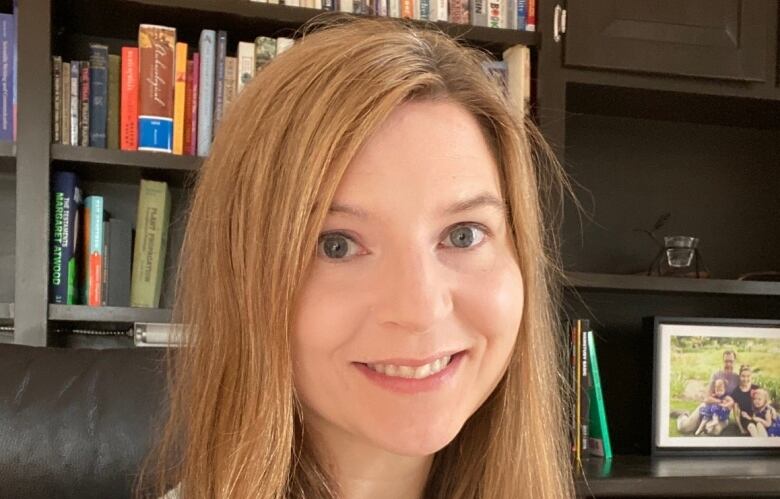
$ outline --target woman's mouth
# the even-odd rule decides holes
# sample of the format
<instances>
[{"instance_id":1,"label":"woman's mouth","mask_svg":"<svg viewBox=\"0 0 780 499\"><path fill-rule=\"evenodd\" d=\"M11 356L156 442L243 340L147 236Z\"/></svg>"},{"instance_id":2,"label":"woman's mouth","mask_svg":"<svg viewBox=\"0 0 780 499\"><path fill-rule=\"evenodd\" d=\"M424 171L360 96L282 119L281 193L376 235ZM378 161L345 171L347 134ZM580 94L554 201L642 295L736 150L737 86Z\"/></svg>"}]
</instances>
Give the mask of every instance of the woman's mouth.
<instances>
[{"instance_id":1,"label":"woman's mouth","mask_svg":"<svg viewBox=\"0 0 780 499\"><path fill-rule=\"evenodd\" d=\"M446 368L451 363L452 355L446 355L429 363L416 367L404 365L386 364L376 363L378 364L366 364L367 367L381 374L391 377L396 377L412 379L422 379L435 374Z\"/></svg>"},{"instance_id":2,"label":"woman's mouth","mask_svg":"<svg viewBox=\"0 0 780 499\"><path fill-rule=\"evenodd\" d=\"M422 364L418 361L391 360L380 362L362 363L358 362L354 363L367 379L385 389L399 393L410 394L432 391L445 387L453 385L458 368L466 356L466 350L455 353L449 353Z\"/></svg>"}]
</instances>

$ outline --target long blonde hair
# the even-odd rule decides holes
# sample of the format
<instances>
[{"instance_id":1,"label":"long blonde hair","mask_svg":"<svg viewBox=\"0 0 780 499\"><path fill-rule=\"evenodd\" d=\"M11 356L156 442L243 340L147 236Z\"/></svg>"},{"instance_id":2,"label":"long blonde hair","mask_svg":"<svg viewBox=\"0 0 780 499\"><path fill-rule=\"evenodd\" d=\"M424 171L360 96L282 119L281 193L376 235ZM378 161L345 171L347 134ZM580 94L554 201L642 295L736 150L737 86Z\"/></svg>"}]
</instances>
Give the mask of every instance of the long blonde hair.
<instances>
[{"instance_id":1,"label":"long blonde hair","mask_svg":"<svg viewBox=\"0 0 780 499\"><path fill-rule=\"evenodd\" d=\"M519 334L507 371L496 389L450 444L436 454L425 492L426 499L560 498L574 495L567 447L565 405L562 400L558 328L555 317L558 294L553 284L557 261L549 243L552 230L545 229L539 191L559 170L538 158L550 155L534 125L513 115L499 85L482 70L487 57L434 30L415 28L395 20L346 18L324 23L306 32L295 46L268 64L244 90L221 123L210 154L197 178L181 253L174 319L186 325L185 346L177 351L169 370L170 398L164 432L138 481L136 492L151 491L157 496L180 481L182 498L338 498L338 487L303 435L303 428L293 383L290 342L291 310L314 251L320 228L339 181L361 145L395 108L411 100L446 99L462 106L476 117L496 156L526 298Z\"/></svg>"}]
</instances>

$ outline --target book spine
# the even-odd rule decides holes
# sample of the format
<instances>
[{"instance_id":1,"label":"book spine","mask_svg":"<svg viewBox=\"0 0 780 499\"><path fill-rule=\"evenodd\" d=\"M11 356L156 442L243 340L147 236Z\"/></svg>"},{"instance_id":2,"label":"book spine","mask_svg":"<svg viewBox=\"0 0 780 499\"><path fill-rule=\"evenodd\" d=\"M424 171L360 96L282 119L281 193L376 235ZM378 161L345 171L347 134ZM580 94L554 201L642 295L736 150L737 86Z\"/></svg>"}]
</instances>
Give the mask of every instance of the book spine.
<instances>
[{"instance_id":1,"label":"book spine","mask_svg":"<svg viewBox=\"0 0 780 499\"><path fill-rule=\"evenodd\" d=\"M275 56L279 55L293 46L294 42L294 38L284 37L278 37L276 40L276 49Z\"/></svg>"},{"instance_id":2,"label":"book spine","mask_svg":"<svg viewBox=\"0 0 780 499\"><path fill-rule=\"evenodd\" d=\"M139 81L138 48L134 47L122 47L122 56L121 95L120 134L120 146L122 150L128 150L132 151L137 150L138 144L138 111Z\"/></svg>"},{"instance_id":3,"label":"book spine","mask_svg":"<svg viewBox=\"0 0 780 499\"><path fill-rule=\"evenodd\" d=\"M212 30L202 30L200 37L199 44L200 64L197 127L197 156L208 156L211 147L213 126L215 62L216 52L216 33Z\"/></svg>"},{"instance_id":4,"label":"book spine","mask_svg":"<svg viewBox=\"0 0 780 499\"><path fill-rule=\"evenodd\" d=\"M172 153L173 137L175 58L176 30L172 28L161 26L142 24L139 28L139 64L140 74L139 83L138 128L138 150L165 152Z\"/></svg>"},{"instance_id":5,"label":"book spine","mask_svg":"<svg viewBox=\"0 0 780 499\"><path fill-rule=\"evenodd\" d=\"M106 135L107 120L108 72L108 46L97 44L90 44L90 78L89 125L89 140L92 147L106 148L107 144Z\"/></svg>"},{"instance_id":6,"label":"book spine","mask_svg":"<svg viewBox=\"0 0 780 499\"><path fill-rule=\"evenodd\" d=\"M192 104L193 98L193 78L194 64L193 60L188 60L186 66L185 99L183 141L183 154L191 155L190 154L193 142L192 124L193 120L193 108Z\"/></svg>"},{"instance_id":7,"label":"book spine","mask_svg":"<svg viewBox=\"0 0 780 499\"><path fill-rule=\"evenodd\" d=\"M438 3L436 20L446 22L448 19L448 0L434 0Z\"/></svg>"},{"instance_id":8,"label":"book spine","mask_svg":"<svg viewBox=\"0 0 780 499\"><path fill-rule=\"evenodd\" d=\"M609 459L613 458L607 420L606 409L604 401L602 385L595 344L595 337L593 331L589 330L587 334L589 363L591 378L592 393L591 402L592 407L589 418L592 426L591 431L591 442L595 439L599 440L598 450L600 451L597 455ZM596 447L590 444L591 451Z\"/></svg>"},{"instance_id":9,"label":"book spine","mask_svg":"<svg viewBox=\"0 0 780 499\"><path fill-rule=\"evenodd\" d=\"M214 133L215 133L222 118L225 105L224 98L225 64L227 45L227 33L224 31L217 31L216 59L215 95L214 112Z\"/></svg>"},{"instance_id":10,"label":"book spine","mask_svg":"<svg viewBox=\"0 0 780 499\"><path fill-rule=\"evenodd\" d=\"M174 100L174 130L173 153L180 155L184 153L184 141L186 98L187 76L187 44L179 42L175 47L175 77Z\"/></svg>"},{"instance_id":11,"label":"book spine","mask_svg":"<svg viewBox=\"0 0 780 499\"><path fill-rule=\"evenodd\" d=\"M517 30L526 30L527 12L528 0L517 0Z\"/></svg>"},{"instance_id":12,"label":"book spine","mask_svg":"<svg viewBox=\"0 0 780 499\"><path fill-rule=\"evenodd\" d=\"M12 132L13 140L16 141L17 125L17 110L18 74L18 44L16 35L18 32L18 0L13 0L13 25L14 35L12 39L12 49L10 53L13 59L12 64L11 75L12 81L10 81L12 107Z\"/></svg>"},{"instance_id":13,"label":"book spine","mask_svg":"<svg viewBox=\"0 0 780 499\"><path fill-rule=\"evenodd\" d=\"M276 55L277 49L276 50L277 41L273 38L260 36L255 39L255 74L257 74L262 68L267 63Z\"/></svg>"},{"instance_id":14,"label":"book spine","mask_svg":"<svg viewBox=\"0 0 780 499\"><path fill-rule=\"evenodd\" d=\"M110 247L109 249L110 226L108 220L102 220L102 255L101 278L101 288L100 305L104 306L108 305L108 287L109 271L108 264L109 266Z\"/></svg>"},{"instance_id":15,"label":"book spine","mask_svg":"<svg viewBox=\"0 0 780 499\"><path fill-rule=\"evenodd\" d=\"M517 0L503 0L503 4L504 10L502 14L502 26L506 29L517 30Z\"/></svg>"},{"instance_id":16,"label":"book spine","mask_svg":"<svg viewBox=\"0 0 780 499\"><path fill-rule=\"evenodd\" d=\"M9 14L0 14L0 90L2 94L0 100L0 140L11 142L15 137L15 100L16 78L16 16ZM61 57L60 60L60 79L61 77ZM59 113L52 116L58 117Z\"/></svg>"},{"instance_id":17,"label":"book spine","mask_svg":"<svg viewBox=\"0 0 780 499\"><path fill-rule=\"evenodd\" d=\"M581 364L580 371L581 378L580 382L581 386L580 394L581 398L580 406L581 442L581 457L588 448L588 435L589 425L588 421L589 409L588 390L589 386L588 365L588 355L587 332L589 329L589 321L585 320L580 320L579 334L581 335L580 352L579 351Z\"/></svg>"},{"instance_id":18,"label":"book spine","mask_svg":"<svg viewBox=\"0 0 780 499\"><path fill-rule=\"evenodd\" d=\"M70 107L69 111L70 115L70 140L69 144L73 146L79 145L79 115L80 103L79 99L80 93L80 61L72 61L70 69Z\"/></svg>"},{"instance_id":19,"label":"book spine","mask_svg":"<svg viewBox=\"0 0 780 499\"><path fill-rule=\"evenodd\" d=\"M84 304L91 306L100 306L102 302L102 274L103 230L103 198L99 196L87 196L84 201L84 228L89 234L84 243L85 258L84 262L86 273L84 283Z\"/></svg>"},{"instance_id":20,"label":"book spine","mask_svg":"<svg viewBox=\"0 0 780 499\"><path fill-rule=\"evenodd\" d=\"M502 28L502 0L488 0L488 27L493 28Z\"/></svg>"},{"instance_id":21,"label":"book spine","mask_svg":"<svg viewBox=\"0 0 780 499\"><path fill-rule=\"evenodd\" d=\"M536 31L536 0L527 0L527 13L525 31Z\"/></svg>"},{"instance_id":22,"label":"book spine","mask_svg":"<svg viewBox=\"0 0 780 499\"><path fill-rule=\"evenodd\" d=\"M76 302L77 263L76 242L78 238L78 209L81 202L77 176L73 172L54 171L52 177L52 191L51 240L49 298L51 303L66 304L72 304Z\"/></svg>"},{"instance_id":23,"label":"book spine","mask_svg":"<svg viewBox=\"0 0 780 499\"><path fill-rule=\"evenodd\" d=\"M419 19L424 20L431 20L430 14L431 8L431 0L418 0L419 6Z\"/></svg>"},{"instance_id":24,"label":"book spine","mask_svg":"<svg viewBox=\"0 0 780 499\"><path fill-rule=\"evenodd\" d=\"M140 190L136 225L137 229L137 234L134 247L134 253L131 282L131 307L158 307L160 298L167 241L167 227L170 214L170 194L166 183L142 180Z\"/></svg>"},{"instance_id":25,"label":"book spine","mask_svg":"<svg viewBox=\"0 0 780 499\"><path fill-rule=\"evenodd\" d=\"M336 6L335 4L335 0L322 0L322 8L325 10L330 11L334 11Z\"/></svg>"},{"instance_id":26,"label":"book spine","mask_svg":"<svg viewBox=\"0 0 780 499\"><path fill-rule=\"evenodd\" d=\"M200 57L199 53L194 53L192 63L193 68L191 90L191 117L189 123L191 137L191 141L188 154L191 155L197 155L198 139L198 114L199 94L200 88L199 84L200 72Z\"/></svg>"},{"instance_id":27,"label":"book spine","mask_svg":"<svg viewBox=\"0 0 780 499\"><path fill-rule=\"evenodd\" d=\"M231 103L235 98L237 94L237 58L233 57L226 57L225 60L224 96L223 115L227 113Z\"/></svg>"},{"instance_id":28,"label":"book spine","mask_svg":"<svg viewBox=\"0 0 780 499\"><path fill-rule=\"evenodd\" d=\"M52 137L51 139L53 143L60 143L62 138L61 133L61 122L53 117L60 116L62 104L61 92L62 88L62 58L59 56L52 56L52 86L53 90L52 109ZM2 121L6 122L5 114L3 111ZM4 63L1 59L0 63ZM1 105L5 106L5 102Z\"/></svg>"},{"instance_id":29,"label":"book spine","mask_svg":"<svg viewBox=\"0 0 780 499\"><path fill-rule=\"evenodd\" d=\"M469 0L449 0L448 4L449 22L459 24L470 24L469 17Z\"/></svg>"},{"instance_id":30,"label":"book spine","mask_svg":"<svg viewBox=\"0 0 780 499\"><path fill-rule=\"evenodd\" d=\"M244 87L253 79L255 72L255 49L254 44L247 42L239 42L238 47L238 66L239 76L237 84L237 92L240 94Z\"/></svg>"},{"instance_id":31,"label":"book spine","mask_svg":"<svg viewBox=\"0 0 780 499\"><path fill-rule=\"evenodd\" d=\"M387 6L387 0L376 0L374 6L374 10L377 16L387 17L387 11L388 13Z\"/></svg>"},{"instance_id":32,"label":"book spine","mask_svg":"<svg viewBox=\"0 0 780 499\"><path fill-rule=\"evenodd\" d=\"M120 104L120 91L121 57L112 53L109 57L108 80L108 96L107 135L107 146L111 149L119 149L119 126Z\"/></svg>"},{"instance_id":33,"label":"book spine","mask_svg":"<svg viewBox=\"0 0 780 499\"><path fill-rule=\"evenodd\" d=\"M89 146L89 106L90 98L89 94L90 90L90 72L89 61L82 61L80 65L80 82L79 105L79 146Z\"/></svg>"},{"instance_id":34,"label":"book spine","mask_svg":"<svg viewBox=\"0 0 780 499\"><path fill-rule=\"evenodd\" d=\"M401 17L403 18L414 19L414 0L400 0L401 4Z\"/></svg>"},{"instance_id":35,"label":"book spine","mask_svg":"<svg viewBox=\"0 0 780 499\"><path fill-rule=\"evenodd\" d=\"M62 99L61 112L59 117L53 117L53 119L60 119L61 122L62 144L70 144L70 99L71 95L70 90L70 63L63 62L61 79L62 83L62 92L61 90Z\"/></svg>"},{"instance_id":36,"label":"book spine","mask_svg":"<svg viewBox=\"0 0 780 499\"><path fill-rule=\"evenodd\" d=\"M470 8L471 21L474 26L488 26L487 0L471 0Z\"/></svg>"},{"instance_id":37,"label":"book spine","mask_svg":"<svg viewBox=\"0 0 780 499\"><path fill-rule=\"evenodd\" d=\"M107 234L109 251L107 255L108 265L107 263L108 281L107 302L109 306L115 306L130 307L131 271L133 243L132 227L127 221L110 217L109 224L109 230Z\"/></svg>"},{"instance_id":38,"label":"book spine","mask_svg":"<svg viewBox=\"0 0 780 499\"><path fill-rule=\"evenodd\" d=\"M389 17L397 18L401 18L401 0L388 0L388 7Z\"/></svg>"}]
</instances>

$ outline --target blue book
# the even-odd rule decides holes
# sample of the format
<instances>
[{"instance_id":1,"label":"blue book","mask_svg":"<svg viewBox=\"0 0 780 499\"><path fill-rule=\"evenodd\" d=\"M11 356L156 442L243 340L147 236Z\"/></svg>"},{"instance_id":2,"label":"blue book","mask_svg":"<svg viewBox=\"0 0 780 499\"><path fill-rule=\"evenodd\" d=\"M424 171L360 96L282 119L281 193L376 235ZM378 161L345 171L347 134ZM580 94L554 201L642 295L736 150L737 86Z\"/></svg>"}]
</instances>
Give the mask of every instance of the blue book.
<instances>
[{"instance_id":1,"label":"blue book","mask_svg":"<svg viewBox=\"0 0 780 499\"><path fill-rule=\"evenodd\" d=\"M202 30L199 42L200 66L198 104L197 139L197 156L209 156L213 134L214 88L215 84L215 65L216 49L215 45L216 33L212 30Z\"/></svg>"},{"instance_id":2,"label":"blue book","mask_svg":"<svg viewBox=\"0 0 780 499\"><path fill-rule=\"evenodd\" d=\"M10 14L0 14L0 141L12 142L14 138L14 94L15 78L14 69L15 65L14 58L16 41L14 16Z\"/></svg>"},{"instance_id":3,"label":"blue book","mask_svg":"<svg viewBox=\"0 0 780 499\"><path fill-rule=\"evenodd\" d=\"M517 0L517 29L525 31L526 30L527 14L527 4L528 0Z\"/></svg>"},{"instance_id":4,"label":"blue book","mask_svg":"<svg viewBox=\"0 0 780 499\"><path fill-rule=\"evenodd\" d=\"M90 147L107 148L107 143L106 129L107 125L108 61L108 46L99 44L90 44L90 67L89 118L89 143Z\"/></svg>"},{"instance_id":5,"label":"blue book","mask_svg":"<svg viewBox=\"0 0 780 499\"><path fill-rule=\"evenodd\" d=\"M224 31L218 31L216 45L216 74L215 79L216 83L215 92L214 115L214 120L213 133L215 133L219 123L222 119L224 107L224 92L225 70L225 61L227 49L227 33Z\"/></svg>"},{"instance_id":6,"label":"blue book","mask_svg":"<svg viewBox=\"0 0 780 499\"><path fill-rule=\"evenodd\" d=\"M49 291L49 299L51 303L66 304L77 304L78 270L78 213L81 202L81 194L76 173L61 171L54 171L52 175L51 210L51 239Z\"/></svg>"},{"instance_id":7,"label":"blue book","mask_svg":"<svg viewBox=\"0 0 780 499\"><path fill-rule=\"evenodd\" d=\"M16 33L18 33L18 0L13 0L14 33L13 67L12 107L13 111L13 139L16 140L17 116L17 105L18 59L18 45Z\"/></svg>"}]
</instances>

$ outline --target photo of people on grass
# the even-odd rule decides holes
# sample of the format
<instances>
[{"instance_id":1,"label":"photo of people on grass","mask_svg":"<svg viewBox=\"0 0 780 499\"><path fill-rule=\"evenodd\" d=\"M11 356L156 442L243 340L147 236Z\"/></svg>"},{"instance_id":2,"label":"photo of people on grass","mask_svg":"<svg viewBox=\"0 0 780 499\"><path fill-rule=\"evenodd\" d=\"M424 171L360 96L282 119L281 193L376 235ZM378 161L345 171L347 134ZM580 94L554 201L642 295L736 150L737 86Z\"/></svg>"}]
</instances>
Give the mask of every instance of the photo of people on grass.
<instances>
[{"instance_id":1,"label":"photo of people on grass","mask_svg":"<svg viewBox=\"0 0 780 499\"><path fill-rule=\"evenodd\" d=\"M686 334L666 334L662 341L662 379L666 386L660 391L665 400L661 401L663 414L667 417L657 422L657 430L666 431L663 440L668 442L672 439L685 442L685 446L718 446L716 439L726 443L729 436L744 440L741 445L732 438L729 446L780 446L780 438L774 441L773 437L780 437L780 336L767 335L748 336L744 333L733 336L691 335L691 328L710 326L673 326L677 328L687 328Z\"/></svg>"}]
</instances>

